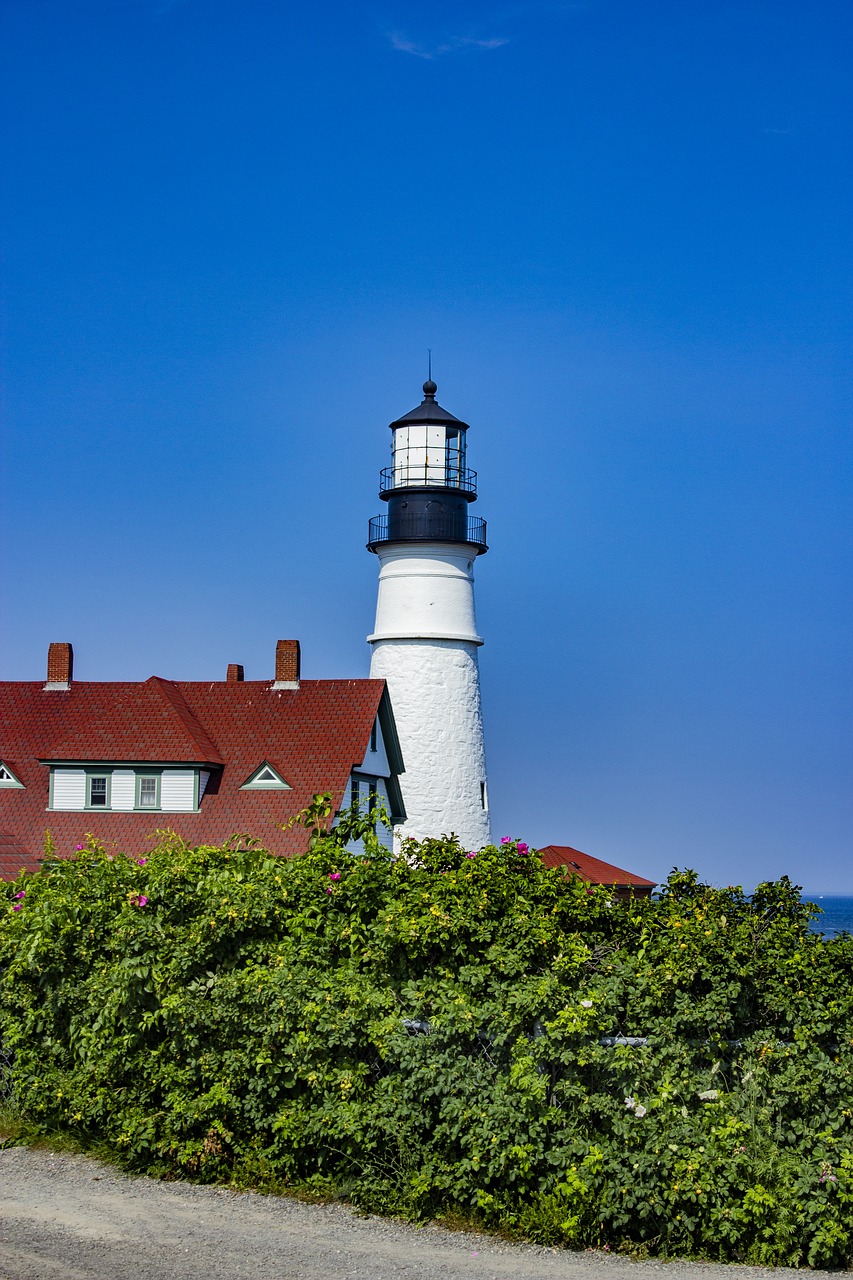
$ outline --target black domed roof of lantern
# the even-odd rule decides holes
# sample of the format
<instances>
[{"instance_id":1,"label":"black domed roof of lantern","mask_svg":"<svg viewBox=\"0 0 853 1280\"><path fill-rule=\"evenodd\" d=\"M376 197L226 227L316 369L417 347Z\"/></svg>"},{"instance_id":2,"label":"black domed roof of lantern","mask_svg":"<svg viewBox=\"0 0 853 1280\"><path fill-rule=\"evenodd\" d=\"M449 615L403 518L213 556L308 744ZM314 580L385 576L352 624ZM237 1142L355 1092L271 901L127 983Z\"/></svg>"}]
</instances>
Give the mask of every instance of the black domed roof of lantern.
<instances>
[{"instance_id":1,"label":"black domed roof of lantern","mask_svg":"<svg viewBox=\"0 0 853 1280\"><path fill-rule=\"evenodd\" d=\"M423 385L424 397L423 402L405 415L389 424L392 430L410 423L419 424L452 425L464 430L468 430L468 424L462 421L438 404L435 399L437 384L429 378Z\"/></svg>"}]
</instances>

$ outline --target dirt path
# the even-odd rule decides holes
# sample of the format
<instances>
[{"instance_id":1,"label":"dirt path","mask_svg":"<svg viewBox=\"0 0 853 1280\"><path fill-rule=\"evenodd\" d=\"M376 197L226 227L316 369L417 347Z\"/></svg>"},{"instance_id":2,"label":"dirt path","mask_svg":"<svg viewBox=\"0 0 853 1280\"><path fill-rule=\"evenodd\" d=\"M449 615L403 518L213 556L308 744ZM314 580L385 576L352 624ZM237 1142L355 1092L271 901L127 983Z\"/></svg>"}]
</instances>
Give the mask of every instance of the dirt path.
<instances>
[{"instance_id":1,"label":"dirt path","mask_svg":"<svg viewBox=\"0 0 853 1280\"><path fill-rule=\"evenodd\" d=\"M0 1151L0 1279L5 1280L358 1280L391 1280L398 1277L428 1280L622 1280L630 1271L634 1280L642 1280L641 1271L665 1272L666 1280L749 1280L763 1276L793 1276L797 1273L752 1268L640 1263L597 1253L574 1253L506 1244L486 1237L451 1233L435 1226L419 1229L383 1219L358 1217L345 1206L312 1206L285 1199L126 1176L85 1157L21 1148Z\"/></svg>"}]
</instances>

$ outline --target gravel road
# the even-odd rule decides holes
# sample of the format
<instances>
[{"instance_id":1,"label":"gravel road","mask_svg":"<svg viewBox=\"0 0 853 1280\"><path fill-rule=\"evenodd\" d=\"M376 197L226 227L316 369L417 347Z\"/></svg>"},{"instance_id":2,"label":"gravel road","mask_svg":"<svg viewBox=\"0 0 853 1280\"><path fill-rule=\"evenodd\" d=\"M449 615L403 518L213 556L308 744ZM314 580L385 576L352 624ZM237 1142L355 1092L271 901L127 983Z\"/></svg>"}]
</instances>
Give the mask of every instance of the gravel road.
<instances>
[{"instance_id":1,"label":"gravel road","mask_svg":"<svg viewBox=\"0 0 853 1280\"><path fill-rule=\"evenodd\" d=\"M601 1280L642 1280L641 1272L655 1272L660 1280L750 1280L760 1277L793 1277L797 1272L678 1263L636 1263L602 1253L578 1253L507 1244L488 1237L447 1231L437 1226L418 1228L375 1217L360 1217L347 1207L307 1205L283 1198L125 1176L87 1157L17 1147L0 1152L0 1280L358 1280L395 1280Z\"/></svg>"}]
</instances>

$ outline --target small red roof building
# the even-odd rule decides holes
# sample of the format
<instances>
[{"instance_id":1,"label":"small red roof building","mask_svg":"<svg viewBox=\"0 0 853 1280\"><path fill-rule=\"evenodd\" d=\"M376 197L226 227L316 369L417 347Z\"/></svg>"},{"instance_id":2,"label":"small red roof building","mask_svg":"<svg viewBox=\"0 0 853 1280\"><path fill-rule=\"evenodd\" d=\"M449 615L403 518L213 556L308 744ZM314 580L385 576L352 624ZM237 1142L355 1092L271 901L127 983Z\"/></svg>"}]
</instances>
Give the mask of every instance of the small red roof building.
<instances>
[{"instance_id":1,"label":"small red roof building","mask_svg":"<svg viewBox=\"0 0 853 1280\"><path fill-rule=\"evenodd\" d=\"M612 887L618 897L649 897L657 884L568 846L549 845L537 850L545 866L554 868L562 867L590 884Z\"/></svg>"},{"instance_id":2,"label":"small red roof building","mask_svg":"<svg viewBox=\"0 0 853 1280\"><path fill-rule=\"evenodd\" d=\"M287 855L305 850L310 834L303 826L283 826L319 792L330 792L334 811L380 797L394 822L405 820L398 778L403 769L392 709L383 679L300 680L298 641L278 642L275 680L244 681L242 668L233 663L225 681L171 681L156 676L141 682L77 682L72 679L73 655L70 644L50 645L47 682L0 682L0 878L15 878L22 869L37 870L48 830L57 856L69 856L88 834L124 853L137 855L154 846L157 830L171 829L193 844L219 844L235 833L253 835L271 852Z\"/></svg>"}]
</instances>

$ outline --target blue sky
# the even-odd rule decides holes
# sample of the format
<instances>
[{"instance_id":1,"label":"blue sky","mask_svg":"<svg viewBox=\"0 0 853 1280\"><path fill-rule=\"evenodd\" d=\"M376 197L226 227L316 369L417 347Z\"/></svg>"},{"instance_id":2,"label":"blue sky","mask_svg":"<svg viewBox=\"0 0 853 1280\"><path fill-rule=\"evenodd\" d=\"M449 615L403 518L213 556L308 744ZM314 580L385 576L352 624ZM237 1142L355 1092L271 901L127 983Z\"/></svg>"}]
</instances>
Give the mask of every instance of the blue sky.
<instances>
[{"instance_id":1,"label":"blue sky","mask_svg":"<svg viewBox=\"0 0 853 1280\"><path fill-rule=\"evenodd\" d=\"M300 637L306 678L367 674L378 565L363 547L389 445L388 422L417 403L430 346L441 403L466 421L492 551L478 564L477 596L494 833L571 845L656 879L686 864L718 884L789 875L813 891L853 893L851 842L851 199L853 14L845 0L665 0L574 3L314 5L255 0L6 0L3 37L5 214L2 676L39 679L50 639L72 640L79 679L222 678L228 661L243 662L248 679L270 675L276 638Z\"/></svg>"}]
</instances>

